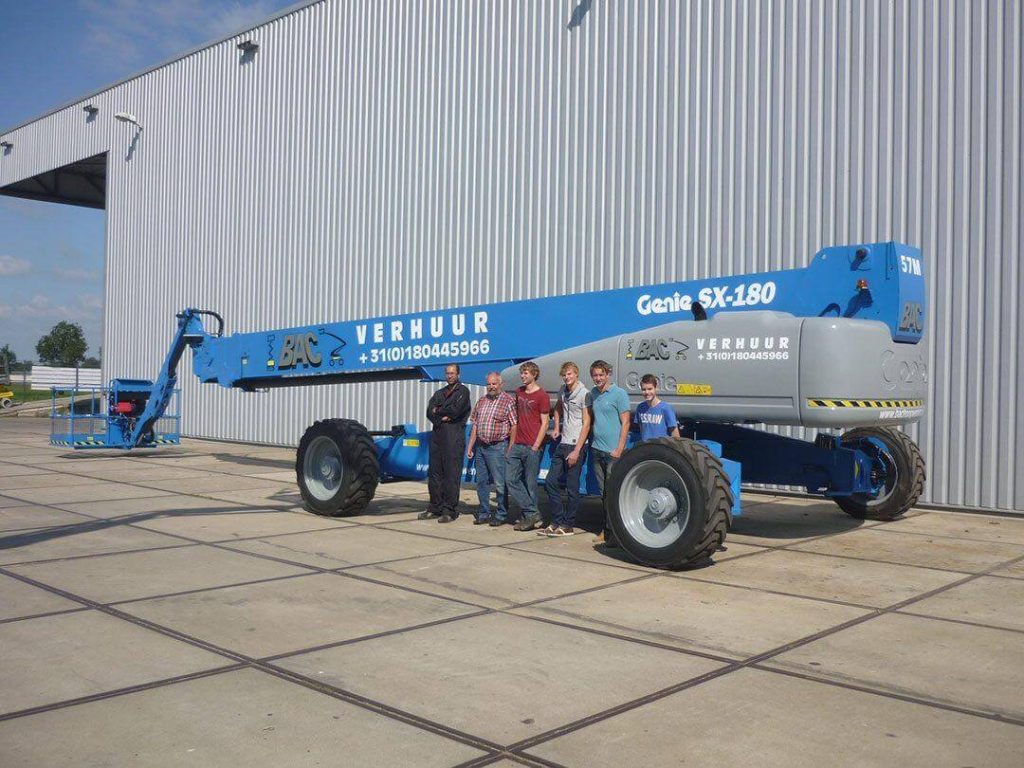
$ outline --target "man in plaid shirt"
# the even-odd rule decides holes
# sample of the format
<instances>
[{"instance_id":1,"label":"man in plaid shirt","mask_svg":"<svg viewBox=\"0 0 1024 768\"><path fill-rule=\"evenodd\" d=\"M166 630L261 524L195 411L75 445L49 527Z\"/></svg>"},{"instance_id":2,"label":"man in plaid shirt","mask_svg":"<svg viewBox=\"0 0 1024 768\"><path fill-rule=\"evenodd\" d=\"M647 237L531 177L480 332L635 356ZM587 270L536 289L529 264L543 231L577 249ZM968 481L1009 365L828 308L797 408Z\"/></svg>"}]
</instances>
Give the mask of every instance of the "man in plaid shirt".
<instances>
[{"instance_id":1,"label":"man in plaid shirt","mask_svg":"<svg viewBox=\"0 0 1024 768\"><path fill-rule=\"evenodd\" d=\"M502 379L496 371L488 374L486 382L486 395L479 399L471 414L472 428L467 448L467 457L475 460L477 492L481 507L474 520L474 524L488 524L494 528L507 523L507 495L505 479L506 455L510 441L515 439L517 419L514 396L501 391ZM496 492L496 512L491 515L489 498L492 485Z\"/></svg>"}]
</instances>

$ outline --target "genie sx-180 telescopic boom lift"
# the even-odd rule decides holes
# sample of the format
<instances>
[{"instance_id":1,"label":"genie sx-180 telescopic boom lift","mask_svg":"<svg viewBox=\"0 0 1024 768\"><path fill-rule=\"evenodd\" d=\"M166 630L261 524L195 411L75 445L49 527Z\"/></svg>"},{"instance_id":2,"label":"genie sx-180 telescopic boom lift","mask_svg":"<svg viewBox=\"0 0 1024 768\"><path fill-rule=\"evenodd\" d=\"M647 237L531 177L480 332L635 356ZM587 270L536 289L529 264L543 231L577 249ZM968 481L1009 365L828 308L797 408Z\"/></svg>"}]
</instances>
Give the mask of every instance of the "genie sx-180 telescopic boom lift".
<instances>
[{"instance_id":1,"label":"genie sx-180 telescopic boom lift","mask_svg":"<svg viewBox=\"0 0 1024 768\"><path fill-rule=\"evenodd\" d=\"M484 384L487 372L500 370L507 389L519 386L518 365L531 360L540 365L540 385L553 394L558 390L560 363L573 360L584 373L597 358L613 364L612 379L638 402L640 377L650 372L659 378L659 396L676 410L684 437L634 444L615 465L604 496L610 522L622 546L641 562L674 568L704 559L721 545L734 515L740 515L739 482L796 486L834 499L843 510L858 518L893 519L912 506L922 491L925 464L915 443L894 427L921 419L927 384L926 351L924 347L925 287L920 250L895 242L825 248L806 268L535 299L224 336L222 319L215 312L187 309L178 315L178 329L156 382L116 379L104 391L103 429L79 434L72 419L56 420L52 442L77 448L137 448L177 442L177 435L156 430L175 391L177 366L187 346L192 349L193 372L204 382L250 391L289 386L393 380L442 381L446 364L459 363L465 383ZM411 423L373 432L354 420L330 418L312 424L301 439L296 460L297 481L308 510L321 515L351 515L367 507L380 480L425 478L429 439ZM821 431L813 443L751 428L752 423L848 430L840 436ZM580 483L585 492L596 493L596 482L586 466ZM207 329L203 317L217 320L216 332Z\"/></svg>"}]
</instances>

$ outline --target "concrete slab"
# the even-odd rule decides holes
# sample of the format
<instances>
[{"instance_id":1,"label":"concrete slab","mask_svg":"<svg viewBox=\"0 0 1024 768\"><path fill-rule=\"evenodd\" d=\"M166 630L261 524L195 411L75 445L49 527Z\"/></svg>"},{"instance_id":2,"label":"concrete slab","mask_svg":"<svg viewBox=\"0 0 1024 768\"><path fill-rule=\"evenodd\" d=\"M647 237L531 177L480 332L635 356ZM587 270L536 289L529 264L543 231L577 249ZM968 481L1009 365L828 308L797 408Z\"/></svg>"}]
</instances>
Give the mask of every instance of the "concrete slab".
<instances>
[{"instance_id":1,"label":"concrete slab","mask_svg":"<svg viewBox=\"0 0 1024 768\"><path fill-rule=\"evenodd\" d=\"M179 495L175 494L143 499L132 499L98 502L67 503L56 505L63 509L97 518L113 519L120 518L129 521L139 521L181 514L212 514L252 510L242 505L200 497Z\"/></svg>"},{"instance_id":2,"label":"concrete slab","mask_svg":"<svg viewBox=\"0 0 1024 768\"><path fill-rule=\"evenodd\" d=\"M396 482L387 482L379 484L375 494L375 498L397 497L406 498L429 498L428 488L425 482L403 481Z\"/></svg>"},{"instance_id":3,"label":"concrete slab","mask_svg":"<svg viewBox=\"0 0 1024 768\"><path fill-rule=\"evenodd\" d=\"M29 619L0 625L0 647L4 647L4 662L0 667L0 690L4 691L0 706L4 714L84 696L214 668L230 663L226 658L93 610L53 616Z\"/></svg>"},{"instance_id":4,"label":"concrete slab","mask_svg":"<svg viewBox=\"0 0 1024 768\"><path fill-rule=\"evenodd\" d=\"M529 749L529 753L563 765L617 768L626 764L649 767L688 765L741 766L752 765L785 768L815 768L840 765L921 767L980 765L1018 767L1024 743L1024 729L1011 725L756 670L740 670Z\"/></svg>"},{"instance_id":5,"label":"concrete slab","mask_svg":"<svg viewBox=\"0 0 1024 768\"><path fill-rule=\"evenodd\" d=\"M416 520L418 514L425 509L425 502L413 499L393 497L377 498L375 497L361 514L344 517L346 521L360 524L379 525L397 522L404 522Z\"/></svg>"},{"instance_id":6,"label":"concrete slab","mask_svg":"<svg viewBox=\"0 0 1024 768\"><path fill-rule=\"evenodd\" d=\"M243 490L262 491L272 495L282 491L298 491L293 477L289 483L273 482L245 475L229 475L214 473L204 473L189 479L184 486L190 494L206 494L212 492ZM145 481L147 486L170 491L179 491L184 487L180 479L158 480Z\"/></svg>"},{"instance_id":7,"label":"concrete slab","mask_svg":"<svg viewBox=\"0 0 1024 768\"><path fill-rule=\"evenodd\" d=\"M102 603L112 602L301 574L310 570L199 545L180 548L33 564L10 566L10 570L38 581Z\"/></svg>"},{"instance_id":8,"label":"concrete slab","mask_svg":"<svg viewBox=\"0 0 1024 768\"><path fill-rule=\"evenodd\" d=\"M87 521L88 518L58 509L33 505L25 505L21 506L0 509L0 531L12 531L64 525L72 525Z\"/></svg>"},{"instance_id":9,"label":"concrete slab","mask_svg":"<svg viewBox=\"0 0 1024 768\"><path fill-rule=\"evenodd\" d=\"M700 658L505 615L488 615L295 657L279 662L280 666L432 720L505 744L535 735L601 709L623 703L714 669L719 664Z\"/></svg>"},{"instance_id":10,"label":"concrete slab","mask_svg":"<svg viewBox=\"0 0 1024 768\"><path fill-rule=\"evenodd\" d=\"M29 504L27 501L6 496L0 491L0 509L5 509L10 507L25 506Z\"/></svg>"},{"instance_id":11,"label":"concrete slab","mask_svg":"<svg viewBox=\"0 0 1024 768\"><path fill-rule=\"evenodd\" d=\"M334 765L341 760L346 765L451 766L484 754L461 743L376 714L327 695L251 670L239 670L99 701L0 724L0 749L6 766L79 766L122 765L130 757L131 765L155 767L188 765L249 768L260 764L288 768Z\"/></svg>"},{"instance_id":12,"label":"concrete slab","mask_svg":"<svg viewBox=\"0 0 1024 768\"><path fill-rule=\"evenodd\" d=\"M906 533L917 533L936 536L948 536L959 539L971 539L1024 545L1024 519L1013 519L1002 517L973 514L963 514L929 511L911 517L895 521L885 527L890 530Z\"/></svg>"},{"instance_id":13,"label":"concrete slab","mask_svg":"<svg viewBox=\"0 0 1024 768\"><path fill-rule=\"evenodd\" d=\"M289 489L252 490L218 491L204 492L202 495L208 498L242 504L247 506L269 508L302 508L303 501L297 487Z\"/></svg>"},{"instance_id":14,"label":"concrete slab","mask_svg":"<svg viewBox=\"0 0 1024 768\"><path fill-rule=\"evenodd\" d=\"M113 521L89 521L73 525L8 533L0 537L0 564L7 564L83 556L142 549L183 545L183 540L120 525Z\"/></svg>"},{"instance_id":15,"label":"concrete slab","mask_svg":"<svg viewBox=\"0 0 1024 768\"><path fill-rule=\"evenodd\" d=\"M329 569L345 568L384 561L450 552L474 547L467 543L382 530L368 526L349 526L344 528L281 536L235 543L228 546L240 552L250 552Z\"/></svg>"},{"instance_id":16,"label":"concrete slab","mask_svg":"<svg viewBox=\"0 0 1024 768\"><path fill-rule=\"evenodd\" d=\"M274 471L250 475L245 476L264 480L296 484L296 474L294 470L282 470L280 471Z\"/></svg>"},{"instance_id":17,"label":"concrete slab","mask_svg":"<svg viewBox=\"0 0 1024 768\"><path fill-rule=\"evenodd\" d=\"M132 765L154 767L189 765L248 768L258 765L273 765L282 768L334 765L449 766L483 755L481 751L272 676L251 670L239 670L37 715L0 724L0 750L7 768L66 765L120 765L130 760Z\"/></svg>"},{"instance_id":18,"label":"concrete slab","mask_svg":"<svg viewBox=\"0 0 1024 768\"><path fill-rule=\"evenodd\" d=\"M621 549L595 546L593 535L587 532L581 532L574 536L565 538L553 538L537 536L532 540L509 544L509 548L540 553L607 565L613 565L651 573L662 572L657 569L642 565L634 561ZM714 553L713 562L718 563L741 556L770 551L765 548L727 542L725 550Z\"/></svg>"},{"instance_id":19,"label":"concrete slab","mask_svg":"<svg viewBox=\"0 0 1024 768\"><path fill-rule=\"evenodd\" d=\"M729 542L764 546L783 546L814 537L854 530L872 524L857 520L842 512L833 502L821 500L778 499L769 502L750 505L741 516L734 519L734 523L728 535Z\"/></svg>"},{"instance_id":20,"label":"concrete slab","mask_svg":"<svg viewBox=\"0 0 1024 768\"><path fill-rule=\"evenodd\" d=\"M642 575L627 569L548 557L534 553L497 548L483 548L426 557L413 560L356 568L351 572L387 583L406 586L488 607L503 608L522 603L585 589L611 584Z\"/></svg>"},{"instance_id":21,"label":"concrete slab","mask_svg":"<svg viewBox=\"0 0 1024 768\"><path fill-rule=\"evenodd\" d=\"M32 465L15 464L0 460L0 475L7 477L22 476L38 474L44 474L53 471Z\"/></svg>"},{"instance_id":22,"label":"concrete slab","mask_svg":"<svg viewBox=\"0 0 1024 768\"><path fill-rule=\"evenodd\" d=\"M170 495L167 491L109 482L78 483L75 479L66 481L44 488L22 489L13 489L4 491L5 496L35 504L56 504L123 499L135 499Z\"/></svg>"},{"instance_id":23,"label":"concrete slab","mask_svg":"<svg viewBox=\"0 0 1024 768\"><path fill-rule=\"evenodd\" d=\"M750 557L683 574L687 578L712 581L809 597L839 601L874 607L885 607L964 578L961 574L915 567L831 557L801 552L775 550L756 557Z\"/></svg>"},{"instance_id":24,"label":"concrete slab","mask_svg":"<svg viewBox=\"0 0 1024 768\"><path fill-rule=\"evenodd\" d=\"M900 533L885 526L859 531L795 546L797 550L925 567L944 568L967 573L977 573L1018 556L1024 555L1024 546L993 542L970 541L944 537Z\"/></svg>"},{"instance_id":25,"label":"concrete slab","mask_svg":"<svg viewBox=\"0 0 1024 768\"><path fill-rule=\"evenodd\" d=\"M383 526L391 530L420 533L472 543L486 545L509 544L518 542L535 541L539 538L535 531L516 532L510 524L495 528L487 526L473 526L471 514L461 514L455 522L440 525L436 520L415 520L407 522L389 523Z\"/></svg>"},{"instance_id":26,"label":"concrete slab","mask_svg":"<svg viewBox=\"0 0 1024 768\"><path fill-rule=\"evenodd\" d=\"M1002 567L992 572L993 576L999 576L1013 578L1024 579L1024 562L1017 562L1010 565Z\"/></svg>"},{"instance_id":27,"label":"concrete slab","mask_svg":"<svg viewBox=\"0 0 1024 768\"><path fill-rule=\"evenodd\" d=\"M191 490L192 480L199 478L220 476L198 468L189 469L155 466L142 463L136 463L129 467L124 467L112 469L100 468L89 468L89 476L112 481L119 481L135 483L146 485L152 485L152 481L189 480L188 484L179 482L175 485L170 485L165 489L175 491Z\"/></svg>"},{"instance_id":28,"label":"concrete slab","mask_svg":"<svg viewBox=\"0 0 1024 768\"><path fill-rule=\"evenodd\" d=\"M809 675L872 687L876 689L1018 718L1024 717L1024 634L996 629L990 629L898 614L887 614L783 654L768 662L769 666L799 671Z\"/></svg>"},{"instance_id":29,"label":"concrete slab","mask_svg":"<svg viewBox=\"0 0 1024 768\"><path fill-rule=\"evenodd\" d=\"M905 610L910 613L972 622L1024 632L1024 581L989 577L981 577L914 604Z\"/></svg>"},{"instance_id":30,"label":"concrete slab","mask_svg":"<svg viewBox=\"0 0 1024 768\"><path fill-rule=\"evenodd\" d=\"M7 490L17 490L43 488L50 488L68 484L72 484L76 486L94 484L103 482L97 479L89 478L73 477L54 472L50 472L28 475L6 476L0 469L0 489Z\"/></svg>"},{"instance_id":31,"label":"concrete slab","mask_svg":"<svg viewBox=\"0 0 1024 768\"><path fill-rule=\"evenodd\" d=\"M10 619L79 608L80 604L0 573L0 621Z\"/></svg>"},{"instance_id":32,"label":"concrete slab","mask_svg":"<svg viewBox=\"0 0 1024 768\"><path fill-rule=\"evenodd\" d=\"M739 659L759 654L865 614L862 609L733 587L705 583L666 575L577 596L563 598L514 611L664 644Z\"/></svg>"},{"instance_id":33,"label":"concrete slab","mask_svg":"<svg viewBox=\"0 0 1024 768\"><path fill-rule=\"evenodd\" d=\"M160 598L122 605L124 611L224 647L252 656L264 657L463 615L475 611L472 607L441 599L331 574L323 574L248 586L231 587L176 597Z\"/></svg>"},{"instance_id":34,"label":"concrete slab","mask_svg":"<svg viewBox=\"0 0 1024 768\"><path fill-rule=\"evenodd\" d=\"M277 511L234 511L212 514L169 515L138 522L139 526L146 529L184 536L201 541L218 541L348 527L353 525L341 519L320 517L306 513L297 514L281 510Z\"/></svg>"}]
</instances>

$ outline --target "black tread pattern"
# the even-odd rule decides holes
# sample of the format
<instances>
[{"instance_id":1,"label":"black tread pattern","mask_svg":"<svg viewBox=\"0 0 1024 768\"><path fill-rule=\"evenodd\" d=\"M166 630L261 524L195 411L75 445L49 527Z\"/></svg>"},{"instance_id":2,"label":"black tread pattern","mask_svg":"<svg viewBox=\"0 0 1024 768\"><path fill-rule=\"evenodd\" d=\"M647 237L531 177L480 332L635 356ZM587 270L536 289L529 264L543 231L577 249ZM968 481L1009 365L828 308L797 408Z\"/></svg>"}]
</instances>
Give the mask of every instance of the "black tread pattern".
<instances>
[{"instance_id":1,"label":"black tread pattern","mask_svg":"<svg viewBox=\"0 0 1024 768\"><path fill-rule=\"evenodd\" d=\"M691 439L664 437L653 441L670 447L682 455L701 474L705 498L705 521L701 537L691 552L671 564L670 568L681 568L701 562L711 557L723 545L727 533L729 513L733 506L734 499L729 479L720 460L704 445Z\"/></svg>"},{"instance_id":2,"label":"black tread pattern","mask_svg":"<svg viewBox=\"0 0 1024 768\"><path fill-rule=\"evenodd\" d=\"M307 503L306 508L317 515L334 517L355 515L363 511L374 497L380 474L378 457L375 443L364 425L357 421L350 419L336 418L315 422L311 429L320 424L327 424L331 426L345 460L346 466L353 473L343 496L336 500L331 510L317 509ZM297 457L296 470L301 479L302 467Z\"/></svg>"},{"instance_id":3,"label":"black tread pattern","mask_svg":"<svg viewBox=\"0 0 1024 768\"><path fill-rule=\"evenodd\" d=\"M846 512L855 518L888 521L898 518L915 505L923 492L926 478L926 463L918 446L910 437L900 430L884 427L861 427L849 431L842 436L843 441L868 437L878 438L893 446L896 451L902 455L911 469L909 487L901 499L891 506L872 508L854 498L847 500L837 497L837 504Z\"/></svg>"}]
</instances>

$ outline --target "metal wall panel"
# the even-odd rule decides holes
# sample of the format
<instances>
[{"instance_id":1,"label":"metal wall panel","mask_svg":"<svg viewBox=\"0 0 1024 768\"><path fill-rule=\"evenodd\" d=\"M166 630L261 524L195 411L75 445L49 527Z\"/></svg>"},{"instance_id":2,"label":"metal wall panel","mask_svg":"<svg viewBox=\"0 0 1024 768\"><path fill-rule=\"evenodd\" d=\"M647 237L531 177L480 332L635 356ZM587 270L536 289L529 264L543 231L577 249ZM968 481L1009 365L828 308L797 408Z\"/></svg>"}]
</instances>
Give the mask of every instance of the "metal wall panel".
<instances>
[{"instance_id":1,"label":"metal wall panel","mask_svg":"<svg viewBox=\"0 0 1024 768\"><path fill-rule=\"evenodd\" d=\"M76 104L2 135L16 146L0 159L0 185L107 150L109 156L104 375L153 375L169 339L175 310L186 305L217 308L237 331L795 266L826 244L899 239L921 246L928 264L931 394L927 419L911 431L929 459L928 502L1024 511L1024 411L1021 407L1021 188L1022 12L1020 2L599 1L575 31L565 29L576 0L495 3L478 0L328 0L291 11L246 34L261 44L251 61L244 62L233 37L89 97L102 111L91 124ZM251 396L204 387L185 377L183 429L189 435L292 444L314 418L346 414L377 428L419 417L429 386L410 383L311 388ZM111 119L117 110L133 111L146 128L133 143L133 129Z\"/></svg>"}]
</instances>

